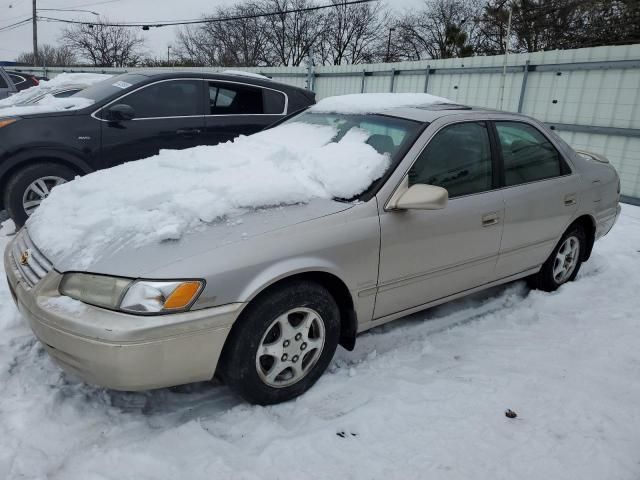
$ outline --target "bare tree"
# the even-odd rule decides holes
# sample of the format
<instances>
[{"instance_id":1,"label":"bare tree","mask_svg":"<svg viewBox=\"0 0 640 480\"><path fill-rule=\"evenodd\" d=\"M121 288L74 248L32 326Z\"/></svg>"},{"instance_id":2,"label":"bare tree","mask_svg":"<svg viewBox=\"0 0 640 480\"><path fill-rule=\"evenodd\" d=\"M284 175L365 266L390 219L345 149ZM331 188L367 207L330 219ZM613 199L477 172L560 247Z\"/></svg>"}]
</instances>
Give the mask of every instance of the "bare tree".
<instances>
[{"instance_id":1,"label":"bare tree","mask_svg":"<svg viewBox=\"0 0 640 480\"><path fill-rule=\"evenodd\" d=\"M269 46L267 60L269 64L275 65L298 66L302 64L312 48L318 45L326 25L326 16L320 11L297 11L286 13L287 11L307 8L316 5L312 0L261 0L260 7L263 13L271 13L265 17L266 23L266 30Z\"/></svg>"},{"instance_id":2,"label":"bare tree","mask_svg":"<svg viewBox=\"0 0 640 480\"><path fill-rule=\"evenodd\" d=\"M335 7L326 14L325 27L316 47L321 63L329 63L334 65L363 63L374 61L379 54L382 43L386 38L385 18L387 18L381 3L349 5L347 0L331 0Z\"/></svg>"},{"instance_id":3,"label":"bare tree","mask_svg":"<svg viewBox=\"0 0 640 480\"><path fill-rule=\"evenodd\" d=\"M79 24L67 28L62 32L61 41L66 47L78 52L84 58L90 61L94 66L109 67L135 66L141 59L144 40L130 28L121 26L109 26L105 20L91 25Z\"/></svg>"},{"instance_id":4,"label":"bare tree","mask_svg":"<svg viewBox=\"0 0 640 480\"><path fill-rule=\"evenodd\" d=\"M70 66L76 63L76 56L70 48L66 46L62 46L58 47L47 44L44 44L39 46L37 64L47 66ZM25 65L34 65L33 52L27 52L19 55L16 59L17 63Z\"/></svg>"},{"instance_id":5,"label":"bare tree","mask_svg":"<svg viewBox=\"0 0 640 480\"><path fill-rule=\"evenodd\" d=\"M477 2L470 0L435 0L433 1L426 1L423 7L417 11L406 14L398 21L398 42L402 45L404 57L415 60L426 58L438 59L473 55L472 38L476 32L475 21L478 9Z\"/></svg>"},{"instance_id":6,"label":"bare tree","mask_svg":"<svg viewBox=\"0 0 640 480\"><path fill-rule=\"evenodd\" d=\"M181 60L201 65L250 66L265 65L267 61L268 39L266 31L264 18L254 16L260 12L260 7L254 1L227 8L218 8L214 15L206 18L213 19L230 18L224 21L214 21L194 27L187 27L181 30L178 35L178 48L176 53Z\"/></svg>"}]
</instances>

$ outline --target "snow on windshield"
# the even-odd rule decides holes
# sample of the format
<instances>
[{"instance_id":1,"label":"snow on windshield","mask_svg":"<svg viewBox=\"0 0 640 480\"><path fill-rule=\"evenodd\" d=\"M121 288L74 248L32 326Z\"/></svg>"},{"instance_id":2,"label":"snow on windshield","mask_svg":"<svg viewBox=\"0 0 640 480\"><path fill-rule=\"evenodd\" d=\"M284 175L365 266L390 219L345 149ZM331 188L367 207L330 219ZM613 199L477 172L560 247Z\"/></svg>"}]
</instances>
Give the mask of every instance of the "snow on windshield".
<instances>
[{"instance_id":1,"label":"snow on windshield","mask_svg":"<svg viewBox=\"0 0 640 480\"><path fill-rule=\"evenodd\" d=\"M51 80L45 81L40 81L40 84L21 91L0 101L1 114L6 115L6 111L3 107L8 107L23 103L42 95L60 90L68 86L76 86L87 87L111 77L113 75L90 73L62 73Z\"/></svg>"},{"instance_id":2,"label":"snow on windshield","mask_svg":"<svg viewBox=\"0 0 640 480\"><path fill-rule=\"evenodd\" d=\"M233 141L213 146L201 146L185 150L162 150L159 155L90 174L56 188L28 221L27 225L34 242L52 259L79 252L77 269L86 268L105 247L114 243L140 245L150 242L180 238L185 233L214 220L255 208L305 203L314 198L351 198L362 192L389 167L389 155L379 153L366 142L370 134L356 127L352 128L337 142L333 141L338 131L333 126L291 123L247 137L242 136Z\"/></svg>"},{"instance_id":3,"label":"snow on windshield","mask_svg":"<svg viewBox=\"0 0 640 480\"><path fill-rule=\"evenodd\" d=\"M356 114L377 113L396 108L422 106L441 103L455 103L450 100L445 98L423 93L369 93L365 94L352 94L329 97L321 100L315 105L310 108L309 111L321 113L331 113Z\"/></svg>"}]
</instances>

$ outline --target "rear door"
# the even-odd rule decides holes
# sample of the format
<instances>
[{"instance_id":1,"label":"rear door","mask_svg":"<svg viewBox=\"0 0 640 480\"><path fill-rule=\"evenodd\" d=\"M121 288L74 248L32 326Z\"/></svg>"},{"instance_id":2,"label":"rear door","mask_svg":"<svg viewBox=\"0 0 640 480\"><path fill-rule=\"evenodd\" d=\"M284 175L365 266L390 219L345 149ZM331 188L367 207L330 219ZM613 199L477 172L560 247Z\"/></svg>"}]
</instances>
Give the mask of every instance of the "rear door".
<instances>
[{"instance_id":1,"label":"rear door","mask_svg":"<svg viewBox=\"0 0 640 480\"><path fill-rule=\"evenodd\" d=\"M203 143L213 145L231 140L240 135L249 135L262 130L286 115L287 101L287 95L283 92L273 89L238 82L222 81L208 81L206 97L208 105L205 120L205 129L203 137Z\"/></svg>"},{"instance_id":2,"label":"rear door","mask_svg":"<svg viewBox=\"0 0 640 480\"><path fill-rule=\"evenodd\" d=\"M494 121L495 131L503 165L503 175L505 207L504 228L499 259L496 268L496 277L501 278L525 272L542 264L546 259L577 210L579 185L580 179L578 174L572 172L569 165L546 135L532 124L518 121Z\"/></svg>"},{"instance_id":3,"label":"rear door","mask_svg":"<svg viewBox=\"0 0 640 480\"><path fill-rule=\"evenodd\" d=\"M184 78L158 81L135 90L112 102L98 113L98 117L102 122L102 156L104 168L125 162L148 157L156 154L162 149L185 149L202 143L204 127L204 81L196 79ZM112 122L107 120L109 106L125 104L133 108L136 117L131 121Z\"/></svg>"}]
</instances>

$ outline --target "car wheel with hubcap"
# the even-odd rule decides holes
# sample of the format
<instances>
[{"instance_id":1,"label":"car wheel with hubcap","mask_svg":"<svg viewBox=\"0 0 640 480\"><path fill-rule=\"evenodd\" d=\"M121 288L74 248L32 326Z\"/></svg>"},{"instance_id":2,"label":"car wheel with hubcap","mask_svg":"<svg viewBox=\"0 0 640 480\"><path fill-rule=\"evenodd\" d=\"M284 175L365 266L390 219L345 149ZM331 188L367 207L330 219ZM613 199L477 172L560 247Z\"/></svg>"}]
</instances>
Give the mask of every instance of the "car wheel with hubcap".
<instances>
[{"instance_id":1,"label":"car wheel with hubcap","mask_svg":"<svg viewBox=\"0 0 640 480\"><path fill-rule=\"evenodd\" d=\"M278 403L292 399L308 390L322 374L331 360L338 345L340 330L340 319L339 308L330 293L320 285L306 280L276 287L257 298L248 305L234 326L225 346L219 368L221 376L230 387L247 401L264 405Z\"/></svg>"},{"instance_id":2,"label":"car wheel with hubcap","mask_svg":"<svg viewBox=\"0 0 640 480\"><path fill-rule=\"evenodd\" d=\"M76 175L74 171L65 166L57 164L38 163L27 167L19 171L11 177L7 183L4 198L4 205L17 227L22 227L28 218L49 195L52 189L57 186L72 180Z\"/></svg>"},{"instance_id":3,"label":"car wheel with hubcap","mask_svg":"<svg viewBox=\"0 0 640 480\"><path fill-rule=\"evenodd\" d=\"M582 256L586 246L586 238L583 229L579 226L573 226L564 234L558 244L554 249L550 256L543 265L539 273L530 278L530 283L532 287L546 291L554 291L566 282L573 281L577 275L582 263Z\"/></svg>"}]
</instances>

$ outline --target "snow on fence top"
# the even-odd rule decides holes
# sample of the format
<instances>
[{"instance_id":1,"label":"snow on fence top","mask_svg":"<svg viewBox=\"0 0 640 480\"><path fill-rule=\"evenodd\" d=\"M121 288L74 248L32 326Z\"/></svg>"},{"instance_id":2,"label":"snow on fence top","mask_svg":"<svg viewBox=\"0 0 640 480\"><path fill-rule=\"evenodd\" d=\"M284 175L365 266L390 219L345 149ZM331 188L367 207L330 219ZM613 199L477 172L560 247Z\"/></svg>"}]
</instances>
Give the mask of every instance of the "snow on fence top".
<instances>
[{"instance_id":1,"label":"snow on fence top","mask_svg":"<svg viewBox=\"0 0 640 480\"><path fill-rule=\"evenodd\" d=\"M352 94L329 97L322 100L310 108L310 111L315 112L331 113L354 114L379 113L395 108L414 107L443 103L455 103L448 99L424 93L367 93L363 94Z\"/></svg>"},{"instance_id":2,"label":"snow on fence top","mask_svg":"<svg viewBox=\"0 0 640 480\"><path fill-rule=\"evenodd\" d=\"M157 241L176 239L206 223L233 214L260 207L309 202L313 198L350 198L362 192L388 168L389 157L379 153L366 142L370 134L354 127L339 141L334 141L338 131L332 126L305 124L296 122L215 146L201 146L185 150L162 150L159 155L93 173L57 187L27 222L27 227L34 241L52 261L63 256L77 258L75 268L84 269L99 257L99 253L112 243L136 245Z\"/></svg>"}]
</instances>

